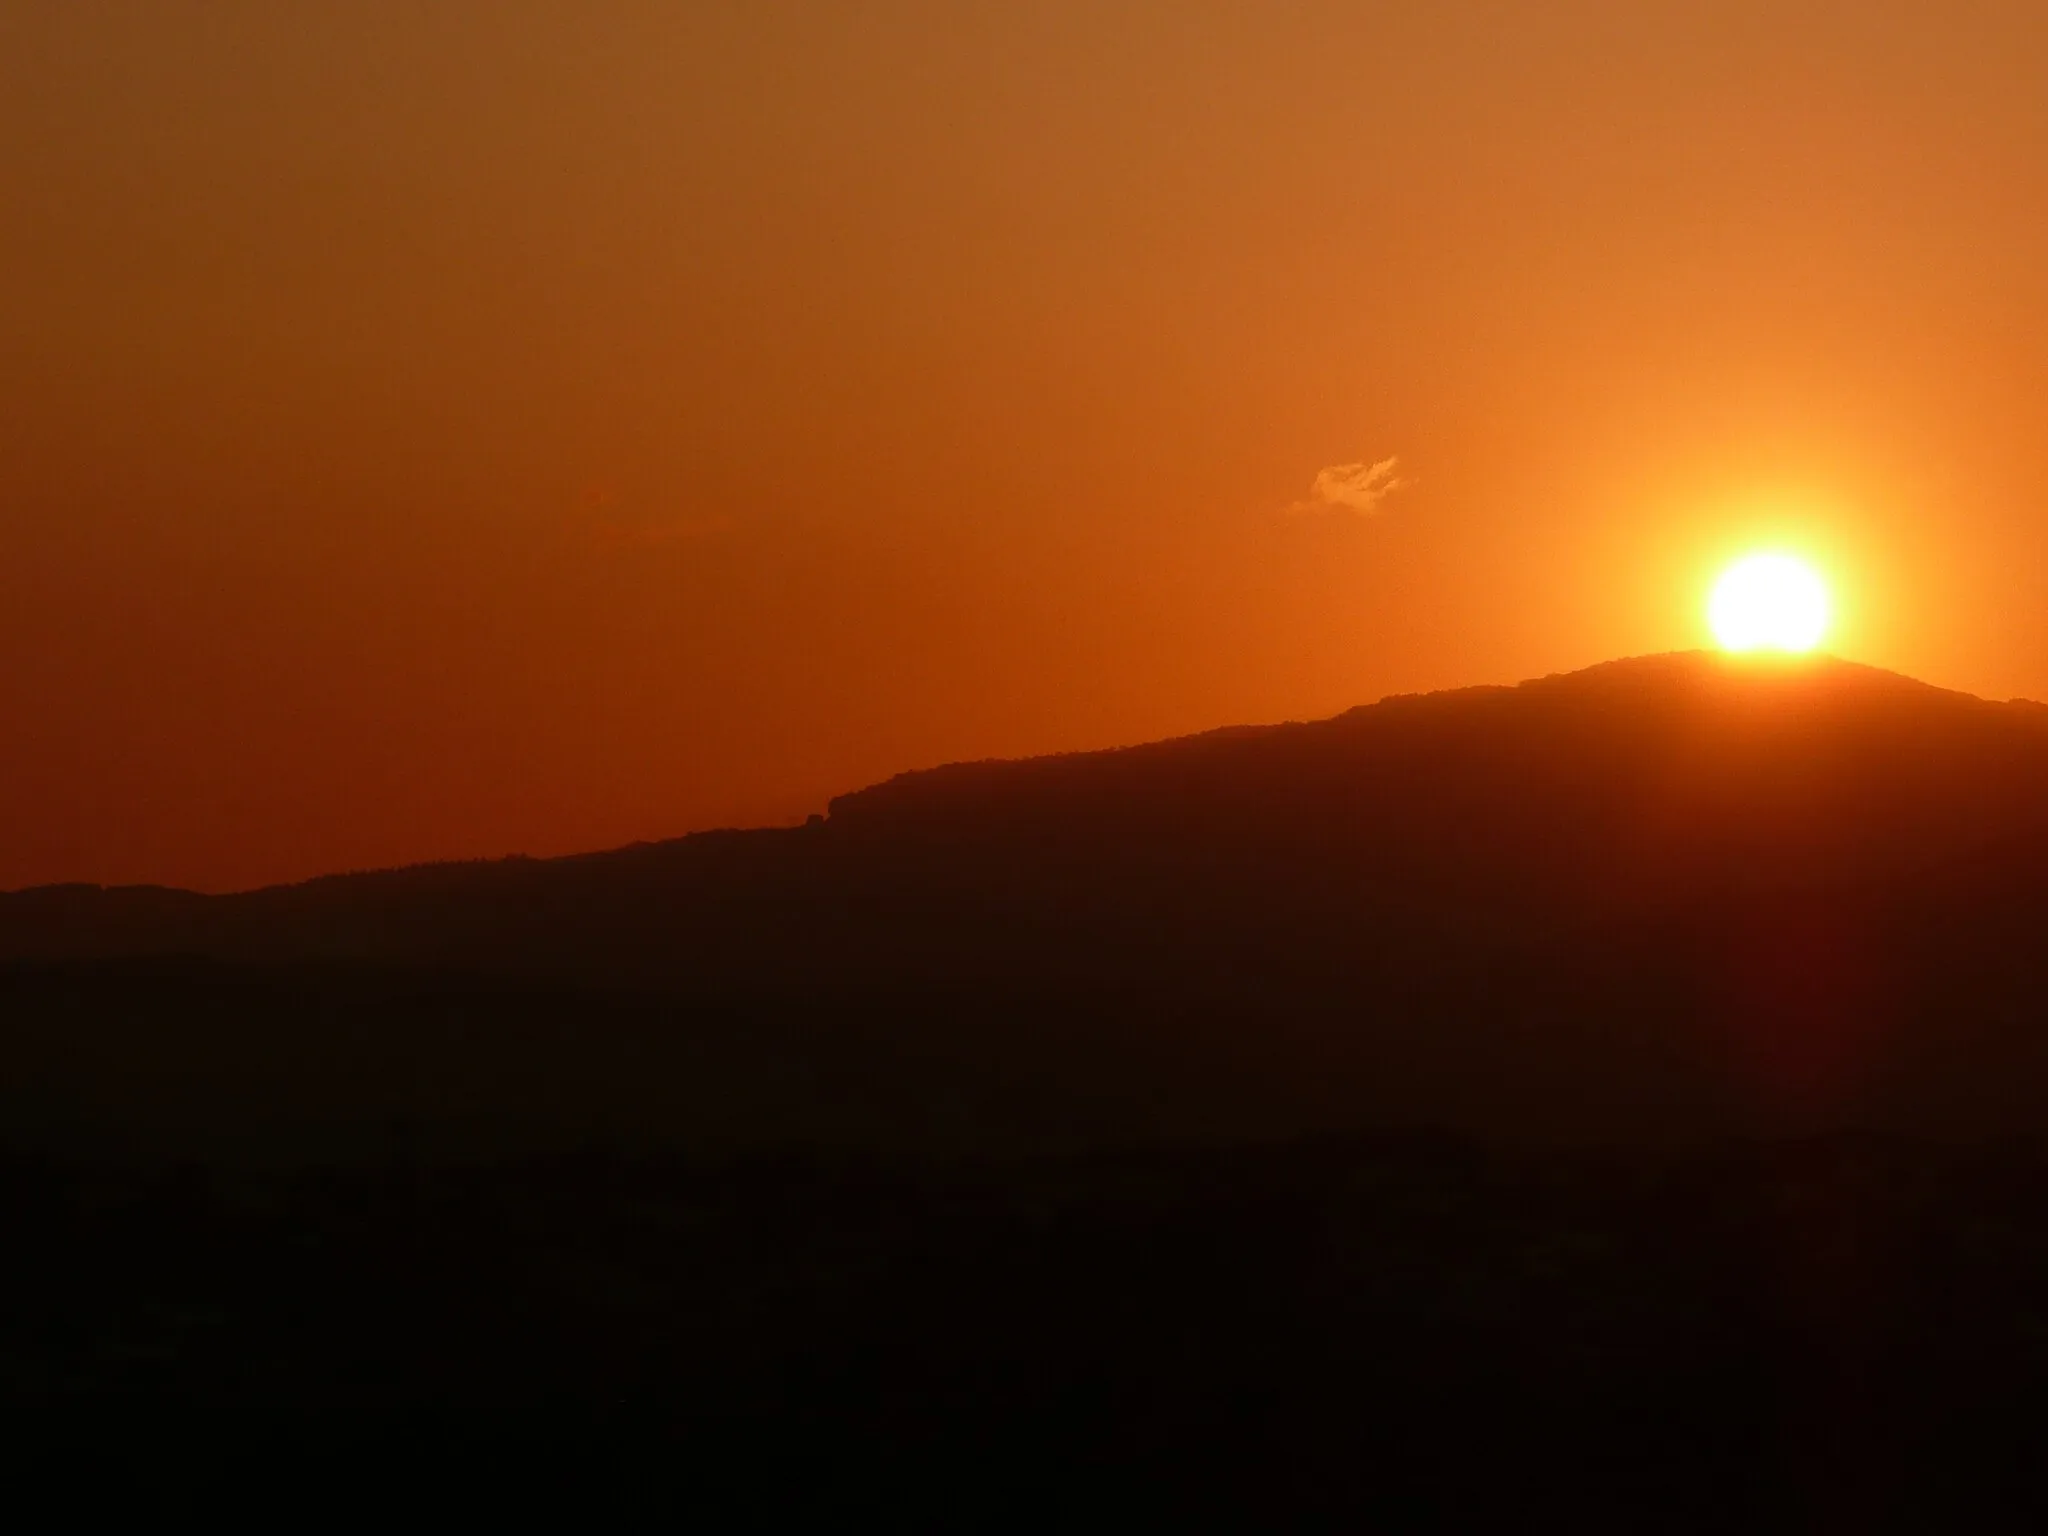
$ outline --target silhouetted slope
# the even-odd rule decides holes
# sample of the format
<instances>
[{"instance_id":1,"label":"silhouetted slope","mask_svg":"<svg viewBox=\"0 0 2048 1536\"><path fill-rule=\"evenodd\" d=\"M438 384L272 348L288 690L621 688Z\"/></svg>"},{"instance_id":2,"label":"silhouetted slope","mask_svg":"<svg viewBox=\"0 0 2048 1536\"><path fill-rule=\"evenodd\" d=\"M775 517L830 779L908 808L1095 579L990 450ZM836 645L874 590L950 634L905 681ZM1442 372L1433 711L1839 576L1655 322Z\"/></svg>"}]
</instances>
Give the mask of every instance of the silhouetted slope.
<instances>
[{"instance_id":1,"label":"silhouetted slope","mask_svg":"<svg viewBox=\"0 0 2048 1536\"><path fill-rule=\"evenodd\" d=\"M116 987L98 962L152 956L315 967L290 984L327 1003L209 1006L194 972L165 992L122 980L130 1011L177 992L183 1029L219 1030L242 1009L286 1079L305 1032L344 1027L389 1077L416 1044L333 978L369 966L481 988L535 1021L531 1060L576 1061L586 1121L630 1099L633 1122L691 1131L732 1082L778 1082L758 1125L783 1133L1065 1132L1159 1134L1392 1121L1591 1133L1872 1121L1958 1130L2048 1123L2040 938L2048 932L2048 708L1987 702L1836 660L1759 664L1677 655L1633 659L1521 685L1390 699L1322 722L1225 731L1133 749L912 773L834 801L828 820L802 829L712 834L574 859L426 868L337 878L229 897L67 887L0 897L0 958L72 963L64 988ZM671 1073L711 1007L727 1020L677 1096L587 1070L629 995L646 1073ZM523 1078L498 1109L561 1119L563 1107ZM32 967L12 980L16 1010L42 1010L50 973ZM487 1021L440 1044L480 1063L497 1050Z\"/></svg>"},{"instance_id":2,"label":"silhouetted slope","mask_svg":"<svg viewBox=\"0 0 2048 1536\"><path fill-rule=\"evenodd\" d=\"M1395 697L1322 722L1223 731L1131 749L915 772L835 800L823 826L707 835L572 859L441 866L341 877L218 899L145 888L58 887L0 897L0 953L14 957L151 952L440 956L517 970L591 946L600 964L645 945L656 964L747 967L756 953L800 963L931 961L934 936L950 947L982 918L1006 968L1019 957L1003 930L1016 921L1076 943L1095 922L1120 941L1214 913L1262 927L1261 910L1314 921L1327 903L1550 923L1695 902L1706 895L1907 879L2048 829L2048 706L1989 703L1841 661L1756 665L1694 654L1633 659L1512 687Z\"/></svg>"}]
</instances>

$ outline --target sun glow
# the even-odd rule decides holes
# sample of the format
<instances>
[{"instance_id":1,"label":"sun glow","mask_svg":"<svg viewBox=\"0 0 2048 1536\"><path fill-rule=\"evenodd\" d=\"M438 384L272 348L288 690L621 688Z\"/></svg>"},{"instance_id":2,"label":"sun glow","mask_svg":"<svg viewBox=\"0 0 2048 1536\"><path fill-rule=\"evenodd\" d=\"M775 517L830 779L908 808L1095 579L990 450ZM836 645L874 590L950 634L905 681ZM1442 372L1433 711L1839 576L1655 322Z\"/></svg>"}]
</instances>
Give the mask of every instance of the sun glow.
<instances>
[{"instance_id":1,"label":"sun glow","mask_svg":"<svg viewBox=\"0 0 2048 1536\"><path fill-rule=\"evenodd\" d=\"M1767 553L1750 555L1729 567L1715 583L1708 605L1708 621L1718 643L1731 653L1765 650L1800 653L1814 649L1826 631L1830 615L1828 590L1819 575L1805 562L1783 554Z\"/></svg>"}]
</instances>

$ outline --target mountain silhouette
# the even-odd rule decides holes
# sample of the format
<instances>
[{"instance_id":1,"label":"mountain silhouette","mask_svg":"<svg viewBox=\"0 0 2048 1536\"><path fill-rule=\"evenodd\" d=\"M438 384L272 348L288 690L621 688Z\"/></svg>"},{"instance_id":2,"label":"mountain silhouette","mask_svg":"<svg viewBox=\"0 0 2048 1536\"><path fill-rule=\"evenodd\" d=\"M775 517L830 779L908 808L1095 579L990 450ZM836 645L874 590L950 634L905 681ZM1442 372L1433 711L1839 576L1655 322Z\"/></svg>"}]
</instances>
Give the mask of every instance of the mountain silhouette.
<instances>
[{"instance_id":1,"label":"mountain silhouette","mask_svg":"<svg viewBox=\"0 0 2048 1536\"><path fill-rule=\"evenodd\" d=\"M64 1489L180 1489L195 1509L263 1483L486 1510L821 1516L884 1509L933 1525L1118 1509L1234 1525L1505 1526L1554 1507L1588 1530L2001 1529L2042 1523L2036 1427L2048 1397L2048 1143L2048 709L1980 700L1853 664L1674 655L1109 752L950 766L861 789L803 828L714 833L583 857L411 868L228 896L71 886L0 895L0 1212L13 1243L0 1275L0 1415L15 1462L54 1470Z\"/></svg>"},{"instance_id":2,"label":"mountain silhouette","mask_svg":"<svg viewBox=\"0 0 2048 1536\"><path fill-rule=\"evenodd\" d=\"M1423 1126L1496 1134L1612 1138L1863 1126L1979 1136L2047 1129L2048 706L1985 701L1844 661L1677 654L1630 659L1518 685L1395 697L1319 722L1230 729L1130 749L934 768L843 796L804 828L711 833L578 858L417 867L214 898L154 888L53 887L0 896L0 954L17 1072L6 1113L42 1124L247 1126L449 1121L656 1138L1001 1144Z\"/></svg>"}]
</instances>

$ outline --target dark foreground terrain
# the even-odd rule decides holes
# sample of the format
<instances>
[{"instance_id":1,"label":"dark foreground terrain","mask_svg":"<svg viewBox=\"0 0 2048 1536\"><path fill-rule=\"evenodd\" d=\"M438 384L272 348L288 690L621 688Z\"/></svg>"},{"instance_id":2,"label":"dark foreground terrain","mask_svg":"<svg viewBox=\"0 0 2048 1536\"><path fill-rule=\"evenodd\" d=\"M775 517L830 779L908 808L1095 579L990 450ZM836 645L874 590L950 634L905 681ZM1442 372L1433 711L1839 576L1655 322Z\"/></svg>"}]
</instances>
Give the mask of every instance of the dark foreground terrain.
<instances>
[{"instance_id":1,"label":"dark foreground terrain","mask_svg":"<svg viewBox=\"0 0 2048 1536\"><path fill-rule=\"evenodd\" d=\"M103 1504L279 1514L696 1514L722 1528L878 1513L954 1526L1178 1518L1260 1527L1342 1515L1401 1530L1570 1517L1580 1529L1837 1531L2036 1528L2048 1513L2038 1433L2048 1417L2048 1155L2030 1146L1955 1149L1859 1137L1639 1153L1514 1151L1443 1137L1356 1137L991 1163L773 1157L714 1163L580 1153L484 1168L433 1164L396 1132L384 1166L275 1176L5 1163L0 1395L14 1487L57 1486L80 1512Z\"/></svg>"},{"instance_id":2,"label":"dark foreground terrain","mask_svg":"<svg viewBox=\"0 0 2048 1536\"><path fill-rule=\"evenodd\" d=\"M724 1527L878 1512L956 1527L1175 1519L1256 1528L1340 1518L1369 1526L1843 1531L2040 1528L2048 1431L2048 708L1981 701L1841 662L1755 667L1680 655L1117 752L919 773L842 798L808 827L716 834L582 858L390 871L226 897L74 886L0 896L0 1145L6 1152L0 1379L8 1469L69 1499L311 1514L684 1512Z\"/></svg>"}]
</instances>

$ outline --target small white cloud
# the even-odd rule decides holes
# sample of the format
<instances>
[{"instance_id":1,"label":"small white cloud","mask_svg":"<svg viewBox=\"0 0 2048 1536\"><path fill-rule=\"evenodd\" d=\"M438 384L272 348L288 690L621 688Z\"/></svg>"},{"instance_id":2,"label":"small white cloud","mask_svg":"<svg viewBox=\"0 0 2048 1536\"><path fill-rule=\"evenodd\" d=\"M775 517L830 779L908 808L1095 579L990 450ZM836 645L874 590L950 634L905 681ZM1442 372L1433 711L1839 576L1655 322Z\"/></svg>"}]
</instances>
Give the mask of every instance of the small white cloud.
<instances>
[{"instance_id":1,"label":"small white cloud","mask_svg":"<svg viewBox=\"0 0 2048 1536\"><path fill-rule=\"evenodd\" d=\"M1369 464L1362 462L1329 466L1319 471L1314 480L1309 496L1292 504L1288 509L1292 514L1305 515L1344 510L1363 516L1374 516L1387 496L1415 484L1413 478L1400 475L1398 457L1389 457Z\"/></svg>"}]
</instances>

